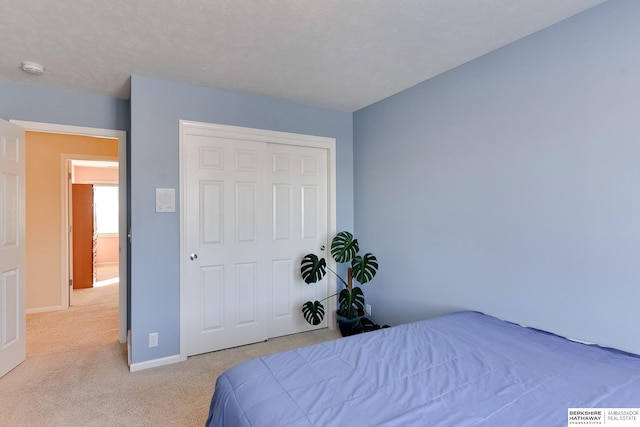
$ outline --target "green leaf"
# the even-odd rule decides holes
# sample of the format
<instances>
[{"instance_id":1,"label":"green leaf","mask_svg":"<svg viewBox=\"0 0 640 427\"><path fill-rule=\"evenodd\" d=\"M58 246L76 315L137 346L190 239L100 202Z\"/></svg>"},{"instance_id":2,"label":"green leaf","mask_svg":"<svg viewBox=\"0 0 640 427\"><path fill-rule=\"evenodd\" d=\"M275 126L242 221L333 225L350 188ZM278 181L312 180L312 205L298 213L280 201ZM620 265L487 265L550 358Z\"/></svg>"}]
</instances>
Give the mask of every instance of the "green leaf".
<instances>
[{"instance_id":1,"label":"green leaf","mask_svg":"<svg viewBox=\"0 0 640 427\"><path fill-rule=\"evenodd\" d=\"M347 318L353 318L364 315L365 311L365 299L362 290L358 287L354 287L350 293L348 289L342 289L339 295L339 308L340 314Z\"/></svg>"},{"instance_id":2,"label":"green leaf","mask_svg":"<svg viewBox=\"0 0 640 427\"><path fill-rule=\"evenodd\" d=\"M333 238L331 246L331 253L333 257L338 263L351 261L356 255L359 250L358 242L351 233L345 231L340 232Z\"/></svg>"},{"instance_id":3,"label":"green leaf","mask_svg":"<svg viewBox=\"0 0 640 427\"><path fill-rule=\"evenodd\" d=\"M304 281L308 284L315 283L321 280L325 276L326 272L326 262L324 258L319 258L314 254L306 254L301 261L301 274Z\"/></svg>"},{"instance_id":4,"label":"green leaf","mask_svg":"<svg viewBox=\"0 0 640 427\"><path fill-rule=\"evenodd\" d=\"M325 314L325 310L322 304L318 300L313 303L311 301L307 301L302 308L302 312L305 319L308 323L313 325L317 325L321 323L323 319Z\"/></svg>"},{"instance_id":5,"label":"green leaf","mask_svg":"<svg viewBox=\"0 0 640 427\"><path fill-rule=\"evenodd\" d=\"M360 283L363 284L368 282L374 278L378 270L378 263L376 257L370 253L368 253L363 256L356 256L352 261L352 270L353 278Z\"/></svg>"}]
</instances>

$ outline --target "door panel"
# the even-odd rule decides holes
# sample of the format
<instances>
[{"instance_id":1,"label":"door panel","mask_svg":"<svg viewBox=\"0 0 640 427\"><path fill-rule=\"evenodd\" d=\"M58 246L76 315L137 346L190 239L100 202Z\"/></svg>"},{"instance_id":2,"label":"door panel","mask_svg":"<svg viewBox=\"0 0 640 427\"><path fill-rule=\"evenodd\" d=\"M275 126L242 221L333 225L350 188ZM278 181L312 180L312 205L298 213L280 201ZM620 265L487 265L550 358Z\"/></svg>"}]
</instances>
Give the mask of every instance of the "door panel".
<instances>
[{"instance_id":1,"label":"door panel","mask_svg":"<svg viewBox=\"0 0 640 427\"><path fill-rule=\"evenodd\" d=\"M94 279L94 196L92 184L72 184L72 222L73 256L73 289L89 288L93 287Z\"/></svg>"},{"instance_id":2,"label":"door panel","mask_svg":"<svg viewBox=\"0 0 640 427\"><path fill-rule=\"evenodd\" d=\"M0 120L0 376L4 375L23 361L26 356L26 300L25 265L25 146L24 129L4 121Z\"/></svg>"},{"instance_id":3,"label":"door panel","mask_svg":"<svg viewBox=\"0 0 640 427\"><path fill-rule=\"evenodd\" d=\"M264 302L267 298L268 290L263 281L268 275L269 264L263 257L267 235L265 228L266 205L269 196L257 189L263 185L264 151L265 144L259 144L198 136L191 136L187 142L186 153L187 158L186 219L186 236L190 252L197 254L197 258L187 264L187 296L190 306L197 309L189 313L187 338L189 355L266 340L268 316Z\"/></svg>"},{"instance_id":4,"label":"door panel","mask_svg":"<svg viewBox=\"0 0 640 427\"><path fill-rule=\"evenodd\" d=\"M322 246L327 246L328 220L327 149L279 144L269 144L269 152L272 168L270 177L272 197L272 213L271 240L269 254L272 274L271 279L272 309L269 324L269 337L275 337L328 326L325 319L319 326L309 325L303 318L300 312L302 304L308 300L321 300L327 297L328 289L326 279L317 284L307 285L300 276L300 258L308 252L319 253Z\"/></svg>"}]
</instances>

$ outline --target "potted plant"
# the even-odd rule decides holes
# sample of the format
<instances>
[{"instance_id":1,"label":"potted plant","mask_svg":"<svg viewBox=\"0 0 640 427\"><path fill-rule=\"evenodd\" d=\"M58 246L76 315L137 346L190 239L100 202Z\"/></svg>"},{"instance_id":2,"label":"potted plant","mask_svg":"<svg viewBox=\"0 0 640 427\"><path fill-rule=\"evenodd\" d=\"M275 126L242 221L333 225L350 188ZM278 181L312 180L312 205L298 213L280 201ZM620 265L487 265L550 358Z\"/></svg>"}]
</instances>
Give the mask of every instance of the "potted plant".
<instances>
[{"instance_id":1,"label":"potted plant","mask_svg":"<svg viewBox=\"0 0 640 427\"><path fill-rule=\"evenodd\" d=\"M359 244L352 234L346 231L341 231L332 239L330 251L333 258L337 263L349 263L350 265L347 269L347 282L337 272L330 269L327 265L325 258L310 253L304 256L301 262L301 275L306 284L310 284L318 282L324 278L327 270L331 271L342 283L346 287L337 293L315 302L307 301L302 307L302 312L306 321L314 326L320 324L324 318L325 310L322 302L338 294L338 308L337 312L338 324L343 336L351 335L355 333L361 332L365 329L365 325L372 322L363 322L365 311L365 299L361 288L352 284L354 279L361 284L365 284L374 278L378 270L378 263L376 258L372 253L367 253L363 256L359 255Z\"/></svg>"}]
</instances>

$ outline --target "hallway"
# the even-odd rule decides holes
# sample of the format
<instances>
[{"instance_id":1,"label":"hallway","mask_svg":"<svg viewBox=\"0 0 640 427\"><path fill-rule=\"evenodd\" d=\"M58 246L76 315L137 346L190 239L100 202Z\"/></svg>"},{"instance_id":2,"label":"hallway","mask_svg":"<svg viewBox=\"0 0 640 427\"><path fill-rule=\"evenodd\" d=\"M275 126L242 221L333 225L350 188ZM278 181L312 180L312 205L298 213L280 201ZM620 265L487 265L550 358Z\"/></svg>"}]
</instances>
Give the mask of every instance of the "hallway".
<instances>
[{"instance_id":1,"label":"hallway","mask_svg":"<svg viewBox=\"0 0 640 427\"><path fill-rule=\"evenodd\" d=\"M75 290L73 294L73 304L69 309L51 312L31 314L27 315L27 358L58 353L68 353L70 357L74 356L75 351L112 344L118 343L118 296L119 284L112 282L112 284L92 288ZM123 364L126 364L126 359L123 355Z\"/></svg>"}]
</instances>

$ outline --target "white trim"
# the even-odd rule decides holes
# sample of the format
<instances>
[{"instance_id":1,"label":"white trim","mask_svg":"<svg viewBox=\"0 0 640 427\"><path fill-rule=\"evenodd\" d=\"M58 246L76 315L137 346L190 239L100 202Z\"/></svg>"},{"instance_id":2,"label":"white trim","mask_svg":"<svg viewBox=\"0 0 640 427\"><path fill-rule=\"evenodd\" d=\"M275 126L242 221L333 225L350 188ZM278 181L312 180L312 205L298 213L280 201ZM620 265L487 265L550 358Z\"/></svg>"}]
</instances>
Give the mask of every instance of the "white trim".
<instances>
[{"instance_id":1,"label":"white trim","mask_svg":"<svg viewBox=\"0 0 640 427\"><path fill-rule=\"evenodd\" d=\"M16 120L10 120L10 122L22 127L29 131L33 131L51 133L69 134L74 135L81 135L108 138L126 139L126 131L118 130L87 127L39 122L24 121Z\"/></svg>"},{"instance_id":2,"label":"white trim","mask_svg":"<svg viewBox=\"0 0 640 427\"><path fill-rule=\"evenodd\" d=\"M108 181L90 180L83 180L80 182L75 182L78 183L87 184L91 184L95 186L108 187L117 187L118 185L112 181Z\"/></svg>"},{"instance_id":3,"label":"white trim","mask_svg":"<svg viewBox=\"0 0 640 427\"><path fill-rule=\"evenodd\" d=\"M128 233L126 221L127 217L127 193L126 168L127 140L126 131L78 126L16 120L10 120L10 122L22 127L28 131L69 134L118 139L119 186L120 190L120 254L121 258L120 267L119 312L119 339L120 343L126 342L127 324L127 283ZM65 287L67 296L65 304L68 304L68 275L62 281L61 285ZM68 252L62 252L63 257L68 258ZM66 263L68 270L68 261Z\"/></svg>"},{"instance_id":4,"label":"white trim","mask_svg":"<svg viewBox=\"0 0 640 427\"><path fill-rule=\"evenodd\" d=\"M43 307L32 309L28 309L26 310L26 314L32 314L48 312L63 310L64 309L68 307L60 306L51 306L49 307Z\"/></svg>"},{"instance_id":5,"label":"white trim","mask_svg":"<svg viewBox=\"0 0 640 427\"><path fill-rule=\"evenodd\" d=\"M182 361L181 355L175 355L162 358L136 363L130 364L130 372L134 372L152 368L176 363Z\"/></svg>"},{"instance_id":6,"label":"white trim","mask_svg":"<svg viewBox=\"0 0 640 427\"><path fill-rule=\"evenodd\" d=\"M332 138L332 143L328 153L328 169L327 173L328 181L328 226L327 247L330 248L332 236L335 236L337 232L337 224L336 220L337 210L337 203L336 199L337 187L336 144L336 140ZM330 309L327 315L327 325L330 330L335 330L337 326L336 310ZM328 291L327 295L334 295L337 291L337 280L334 275L327 275L328 279ZM336 263L332 256L325 257L329 266L333 271L337 271Z\"/></svg>"},{"instance_id":7,"label":"white trim","mask_svg":"<svg viewBox=\"0 0 640 427\"><path fill-rule=\"evenodd\" d=\"M187 130L191 123L181 120L179 122L179 176L180 230L180 247L179 251L180 257L179 263L180 267L180 282L179 286L180 298L179 314L180 328L180 350L179 357L180 361L186 361L188 356L187 353L187 341L186 337L187 333L186 321L183 316L187 309L186 303L187 293L183 285L186 275L185 269L183 265L183 258L187 248L185 223L184 219L184 210L186 194L186 181L185 176L186 172L184 163L186 158L185 145Z\"/></svg>"},{"instance_id":8,"label":"white trim","mask_svg":"<svg viewBox=\"0 0 640 427\"><path fill-rule=\"evenodd\" d=\"M254 141L257 139L264 142L323 148L327 148L331 150L335 151L335 138L268 130L225 125L183 120L180 120L180 135L184 129L185 135L198 135L240 140Z\"/></svg>"},{"instance_id":9,"label":"white trim","mask_svg":"<svg viewBox=\"0 0 640 427\"><path fill-rule=\"evenodd\" d=\"M187 169L183 163L186 157L185 148L186 135L193 135L210 136L229 139L253 141L258 140L269 143L321 148L328 150L328 163L327 167L328 187L327 226L328 238L336 234L336 182L337 178L336 159L336 139L334 138L242 127L207 123L183 120L179 120L179 151L180 219L180 342L180 353L177 361L183 361L187 360L186 322L183 315L189 309L186 305L187 298L185 288L181 285L186 282L186 269L183 265L188 257L185 224L183 220L186 190L186 181L184 177ZM336 326L335 310L327 310L327 324L329 329L334 330ZM337 283L331 276L328 276L328 296L336 293ZM330 256L328 260L330 268L335 269L335 263Z\"/></svg>"},{"instance_id":10,"label":"white trim","mask_svg":"<svg viewBox=\"0 0 640 427\"><path fill-rule=\"evenodd\" d=\"M102 156L62 153L60 155L60 192L62 200L61 207L61 219L62 225L60 229L61 233L61 277L60 282L62 286L61 295L61 308L69 308L70 292L69 279L71 277L69 253L70 252L68 230L71 228L69 207L71 198L69 192L69 181L68 177L71 172L71 163L75 160L91 161L89 160L101 161L118 159L111 156Z\"/></svg>"}]
</instances>

